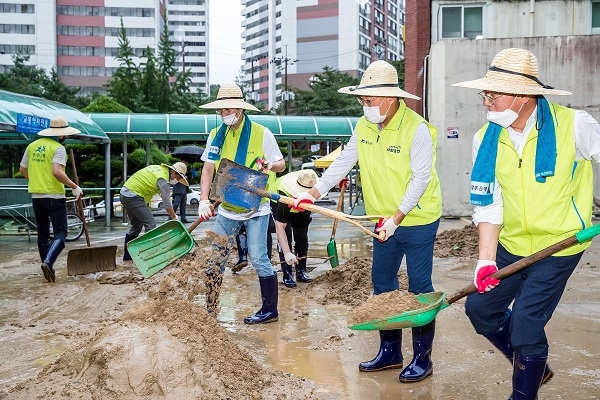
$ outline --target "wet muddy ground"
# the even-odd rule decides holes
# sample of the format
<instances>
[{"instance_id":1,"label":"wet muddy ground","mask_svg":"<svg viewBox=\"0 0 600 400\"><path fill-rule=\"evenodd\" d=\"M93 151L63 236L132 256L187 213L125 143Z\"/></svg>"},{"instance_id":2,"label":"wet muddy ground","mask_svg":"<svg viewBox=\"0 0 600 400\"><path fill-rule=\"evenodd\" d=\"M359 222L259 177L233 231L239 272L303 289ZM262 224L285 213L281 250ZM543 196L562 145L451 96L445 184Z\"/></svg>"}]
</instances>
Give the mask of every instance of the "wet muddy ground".
<instances>
[{"instance_id":1,"label":"wet muddy ground","mask_svg":"<svg viewBox=\"0 0 600 400\"><path fill-rule=\"evenodd\" d=\"M119 244L117 271L68 278L66 268L66 250L85 246L85 242L68 244L56 265L57 283L47 284L41 275L35 242L23 237L0 238L0 399L184 399L503 399L510 393L511 366L486 340L475 334L464 313L463 300L439 312L433 352L434 376L415 384L403 384L398 381L399 369L366 374L358 371L358 362L373 358L379 345L378 332L349 330L347 321L353 309L368 299L371 290L369 271L371 240L359 231L341 222L336 237L341 265L333 270L319 259L309 259L310 275L316 278L311 284L299 283L295 290L279 285L279 322L250 326L242 320L260 308L260 293L256 274L250 266L235 274L226 269L217 319L206 314L199 268L206 261L211 221L202 224L194 233L198 245L191 254L148 279L143 279L134 264L120 260L125 227L116 222L110 230L92 225L92 245ZM600 399L600 282L600 239L596 239L573 275L557 311L547 327L550 349L549 361L556 376L540 390L540 399ZM443 220L438 238L433 279L437 291L456 292L471 283L476 244L469 220ZM316 215L310 231L311 255L325 257L332 221ZM407 362L411 359L410 329L404 330L403 354Z\"/></svg>"}]
</instances>

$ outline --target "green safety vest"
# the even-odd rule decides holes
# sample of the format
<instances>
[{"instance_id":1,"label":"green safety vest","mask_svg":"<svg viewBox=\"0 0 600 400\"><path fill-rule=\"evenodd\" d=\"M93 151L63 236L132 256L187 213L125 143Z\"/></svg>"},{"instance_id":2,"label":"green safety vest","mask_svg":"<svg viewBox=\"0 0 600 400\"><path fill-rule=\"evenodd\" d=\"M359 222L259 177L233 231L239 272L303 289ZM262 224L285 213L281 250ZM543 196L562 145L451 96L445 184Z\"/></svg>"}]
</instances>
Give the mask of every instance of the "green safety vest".
<instances>
[{"instance_id":1,"label":"green safety vest","mask_svg":"<svg viewBox=\"0 0 600 400\"><path fill-rule=\"evenodd\" d=\"M65 195L65 189L64 184L59 181L54 177L53 172L52 161L56 152L62 145L55 140L50 138L41 138L29 144L26 150L29 162L28 167L29 182L28 187L28 193L34 193L57 194Z\"/></svg>"},{"instance_id":2,"label":"green safety vest","mask_svg":"<svg viewBox=\"0 0 600 400\"><path fill-rule=\"evenodd\" d=\"M123 185L134 193L144 198L145 203L150 203L152 197L160 192L157 183L158 179L162 178L169 182L170 180L170 175L169 168L161 165L150 165L133 174Z\"/></svg>"},{"instance_id":3,"label":"green safety vest","mask_svg":"<svg viewBox=\"0 0 600 400\"><path fill-rule=\"evenodd\" d=\"M249 168L257 157L264 158L263 140L265 127L257 123L251 122L251 127L250 138L246 157L245 166ZM235 160L236 153L239 142L244 122L243 120L238 129L229 131L225 138L223 145L221 149L220 160L215 162L215 170L218 169L221 159L226 158L230 160ZM235 206L225 202L220 205L226 210L238 213L245 213L249 211L241 207ZM271 171L267 173L269 177L266 186L266 190L272 191L276 178L276 174ZM219 128L214 128L210 133L210 139L213 140ZM261 203L268 201L268 199L262 198Z\"/></svg>"},{"instance_id":4,"label":"green safety vest","mask_svg":"<svg viewBox=\"0 0 600 400\"><path fill-rule=\"evenodd\" d=\"M499 241L512 255L527 256L574 235L581 230L591 226L591 219L593 199L593 180L592 163L588 160L576 161L576 155L574 126L575 110L564 107L554 103L550 103L555 123L557 156L554 176L546 178L546 183L538 183L535 178L535 161L538 132L535 126L531 130L520 157L514 147L506 129L502 130L499 139L495 174L501 188L504 213ZM591 245L589 241L560 251L555 256L576 255ZM487 128L487 123L478 133L482 140Z\"/></svg>"},{"instance_id":5,"label":"green safety vest","mask_svg":"<svg viewBox=\"0 0 600 400\"><path fill-rule=\"evenodd\" d=\"M410 149L419 123L426 123L433 141L433 157L430 182L418 203L406 216L402 222L401 226L412 226L429 224L434 222L441 217L442 205L442 199L439 179L435 168L436 156L436 129L401 101L400 107L392 119L383 130L379 131L377 124L370 123L363 117L357 122L356 129L360 171L366 214L371 215L383 215L390 216L396 213L409 185L412 175L410 164Z\"/></svg>"}]
</instances>

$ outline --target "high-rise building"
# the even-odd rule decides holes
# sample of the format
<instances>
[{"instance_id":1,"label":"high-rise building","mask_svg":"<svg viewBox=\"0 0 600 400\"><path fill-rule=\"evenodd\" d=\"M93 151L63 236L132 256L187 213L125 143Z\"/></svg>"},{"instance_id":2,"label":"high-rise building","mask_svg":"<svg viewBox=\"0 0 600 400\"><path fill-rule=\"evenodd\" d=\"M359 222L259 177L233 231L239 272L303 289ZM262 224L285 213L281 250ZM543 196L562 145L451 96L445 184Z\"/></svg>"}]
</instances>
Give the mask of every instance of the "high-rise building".
<instances>
[{"instance_id":1,"label":"high-rise building","mask_svg":"<svg viewBox=\"0 0 600 400\"><path fill-rule=\"evenodd\" d=\"M245 82L251 100L264 103L267 108L277 108L282 101L293 100L292 88L307 89L315 74L321 73L327 67L359 77L371 62L380 59L392 61L404 58L402 30L404 25L404 0L307 0L299 1L265 0L243 0L243 60L246 73Z\"/></svg>"},{"instance_id":2,"label":"high-rise building","mask_svg":"<svg viewBox=\"0 0 600 400\"><path fill-rule=\"evenodd\" d=\"M62 81L68 86L81 87L79 95L86 96L96 92L105 92L104 86L121 63L115 59L119 50L118 39L122 21L135 56L134 62L138 63L147 46L156 51L164 25L164 16L166 12L172 40L178 44L180 51L177 66L179 70L191 71L192 89L208 92L208 58L206 50L208 28L206 22L208 0L130 0L123 2L116 0L59 0L55 2L46 0L20 0L20 3L0 3L0 37L0 65L12 65L12 55L22 50L31 55L29 63L50 71L53 67Z\"/></svg>"}]
</instances>

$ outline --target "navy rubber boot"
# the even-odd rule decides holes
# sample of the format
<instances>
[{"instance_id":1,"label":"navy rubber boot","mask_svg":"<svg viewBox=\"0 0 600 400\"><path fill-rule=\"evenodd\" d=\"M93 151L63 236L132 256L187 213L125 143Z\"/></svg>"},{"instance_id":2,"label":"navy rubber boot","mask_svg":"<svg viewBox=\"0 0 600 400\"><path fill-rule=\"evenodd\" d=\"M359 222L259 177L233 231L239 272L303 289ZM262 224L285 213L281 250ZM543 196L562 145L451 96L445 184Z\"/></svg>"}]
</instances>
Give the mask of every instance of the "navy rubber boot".
<instances>
[{"instance_id":1,"label":"navy rubber boot","mask_svg":"<svg viewBox=\"0 0 600 400\"><path fill-rule=\"evenodd\" d=\"M413 361L400 373L399 378L400 382L407 383L416 382L420 381L433 374L433 364L431 360L431 354L434 336L435 334L435 319L429 323L420 327L412 328L413 354Z\"/></svg>"},{"instance_id":2,"label":"navy rubber boot","mask_svg":"<svg viewBox=\"0 0 600 400\"><path fill-rule=\"evenodd\" d=\"M508 317L504 323L497 330L489 332L483 335L485 337L508 359L511 364L513 364L513 348L511 342L509 329L511 310L506 313ZM554 375L548 364L546 366L541 384L547 383Z\"/></svg>"},{"instance_id":3,"label":"navy rubber boot","mask_svg":"<svg viewBox=\"0 0 600 400\"><path fill-rule=\"evenodd\" d=\"M301 258L296 266L296 280L299 282L308 283L312 281L312 277L311 279L306 273L307 260L306 258ZM306 252L299 252L297 256L299 258L308 256Z\"/></svg>"},{"instance_id":4,"label":"navy rubber boot","mask_svg":"<svg viewBox=\"0 0 600 400\"><path fill-rule=\"evenodd\" d=\"M244 319L244 323L249 324L254 324L274 322L278 320L278 312L277 308L278 300L278 288L277 275L275 274L267 277L259 277L262 299L262 305L261 309L252 315Z\"/></svg>"},{"instance_id":5,"label":"navy rubber boot","mask_svg":"<svg viewBox=\"0 0 600 400\"><path fill-rule=\"evenodd\" d=\"M403 358L401 350L402 332L399 328L395 330L380 330L380 346L379 351L375 358L369 361L361 362L359 365L359 370L365 372L372 372L387 369L402 368L403 362Z\"/></svg>"},{"instance_id":6,"label":"navy rubber boot","mask_svg":"<svg viewBox=\"0 0 600 400\"><path fill-rule=\"evenodd\" d=\"M247 239L246 235L242 233L235 236L236 240L238 255L238 260L236 264L232 268L232 273L236 273L240 271L248 265L247 257L248 253L247 243Z\"/></svg>"},{"instance_id":7,"label":"navy rubber boot","mask_svg":"<svg viewBox=\"0 0 600 400\"><path fill-rule=\"evenodd\" d=\"M512 380L513 390L512 395L508 400L536 400L538 391L543 379L547 361L547 357L529 357L516 354L513 369L513 375Z\"/></svg>"},{"instance_id":8,"label":"navy rubber boot","mask_svg":"<svg viewBox=\"0 0 600 400\"><path fill-rule=\"evenodd\" d=\"M292 270L292 266L291 266L284 262L281 267L282 269L283 277L282 281L285 286L289 288L293 288L297 286L297 285L293 278Z\"/></svg>"},{"instance_id":9,"label":"navy rubber boot","mask_svg":"<svg viewBox=\"0 0 600 400\"><path fill-rule=\"evenodd\" d=\"M125 236L124 249L123 259L124 261L131 260L133 260L132 259L128 250L127 245L130 241L136 238L138 236L134 236L127 233Z\"/></svg>"},{"instance_id":10,"label":"navy rubber boot","mask_svg":"<svg viewBox=\"0 0 600 400\"><path fill-rule=\"evenodd\" d=\"M43 273L45 279L49 282L55 282L55 272L53 266L56 260L64 248L65 246L64 241L59 239L55 239L48 244L47 249L46 255L41 266Z\"/></svg>"}]
</instances>

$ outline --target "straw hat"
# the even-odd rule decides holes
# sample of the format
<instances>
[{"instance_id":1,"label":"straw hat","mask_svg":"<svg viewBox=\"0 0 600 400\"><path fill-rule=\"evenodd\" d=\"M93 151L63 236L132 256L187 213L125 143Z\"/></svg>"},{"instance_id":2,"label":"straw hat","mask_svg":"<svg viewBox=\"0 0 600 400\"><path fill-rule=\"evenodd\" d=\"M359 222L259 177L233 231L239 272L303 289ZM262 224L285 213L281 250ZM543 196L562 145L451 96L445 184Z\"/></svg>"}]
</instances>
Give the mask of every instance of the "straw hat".
<instances>
[{"instance_id":1,"label":"straw hat","mask_svg":"<svg viewBox=\"0 0 600 400\"><path fill-rule=\"evenodd\" d=\"M168 168L176 172L180 177L180 179L178 179L178 182L184 184L185 186L189 186L189 184L185 176L187 172L187 166L182 162L177 162L172 166L163 163L160 165Z\"/></svg>"},{"instance_id":2,"label":"straw hat","mask_svg":"<svg viewBox=\"0 0 600 400\"><path fill-rule=\"evenodd\" d=\"M209 109L224 109L228 108L237 109L242 109L254 111L260 111L258 108L244 101L241 89L235 84L226 84L221 86L218 92L216 101L199 106L200 108Z\"/></svg>"},{"instance_id":3,"label":"straw hat","mask_svg":"<svg viewBox=\"0 0 600 400\"><path fill-rule=\"evenodd\" d=\"M397 71L393 65L383 60L377 60L369 65L365 71L358 86L351 86L340 88L337 92L358 96L397 97L409 98L413 99L420 100L420 97L409 93L399 88L398 76Z\"/></svg>"},{"instance_id":4,"label":"straw hat","mask_svg":"<svg viewBox=\"0 0 600 400\"><path fill-rule=\"evenodd\" d=\"M62 116L56 116L51 118L50 123L50 127L38 132L38 136L54 137L67 136L80 133L80 130L70 127L66 119Z\"/></svg>"},{"instance_id":5,"label":"straw hat","mask_svg":"<svg viewBox=\"0 0 600 400\"><path fill-rule=\"evenodd\" d=\"M539 76L538 61L534 54L527 50L519 48L509 48L501 51L495 56L484 78L452 84L452 86L471 88L493 92L523 95L570 95L570 92L555 89L551 86L546 85L539 80Z\"/></svg>"},{"instance_id":6,"label":"straw hat","mask_svg":"<svg viewBox=\"0 0 600 400\"><path fill-rule=\"evenodd\" d=\"M281 189L287 193L291 196L295 196L302 192L306 191L312 188L316 183L318 177L315 171L311 169L307 169L305 170L301 170L289 173L282 178L281 183Z\"/></svg>"}]
</instances>

